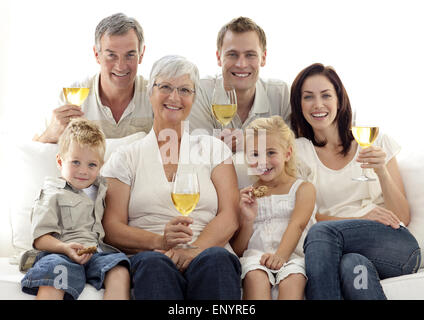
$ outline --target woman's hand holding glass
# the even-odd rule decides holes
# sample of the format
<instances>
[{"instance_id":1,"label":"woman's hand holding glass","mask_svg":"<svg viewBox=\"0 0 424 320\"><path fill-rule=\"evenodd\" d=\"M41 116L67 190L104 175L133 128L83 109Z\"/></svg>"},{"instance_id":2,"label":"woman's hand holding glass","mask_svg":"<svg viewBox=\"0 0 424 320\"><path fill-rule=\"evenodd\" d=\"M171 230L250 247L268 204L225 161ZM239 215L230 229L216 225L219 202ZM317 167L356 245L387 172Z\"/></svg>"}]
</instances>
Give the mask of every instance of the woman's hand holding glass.
<instances>
[{"instance_id":1,"label":"woman's hand holding glass","mask_svg":"<svg viewBox=\"0 0 424 320\"><path fill-rule=\"evenodd\" d=\"M358 109L354 109L352 117L352 123L351 128L353 136L361 148L362 158L362 162L365 162L364 154L369 156L369 153L364 151L372 146L378 135L379 131L379 127L372 125L368 125L369 121L367 117L367 113L363 110L358 113ZM352 178L353 180L365 182L370 181L375 181L375 179L367 176L365 170L367 167L361 164L362 172L361 176Z\"/></svg>"},{"instance_id":2,"label":"woman's hand holding glass","mask_svg":"<svg viewBox=\"0 0 424 320\"><path fill-rule=\"evenodd\" d=\"M385 159L386 161L386 154L380 147L376 146L369 146L371 147L361 149L358 154L357 161L361 164L361 168L365 169L368 168L373 169L376 174L379 175L383 174L386 170Z\"/></svg>"},{"instance_id":3,"label":"woman's hand holding glass","mask_svg":"<svg viewBox=\"0 0 424 320\"><path fill-rule=\"evenodd\" d=\"M164 252L169 250L180 244L185 244L191 241L193 233L189 225L193 223L193 219L187 216L179 216L166 223L163 236L163 246Z\"/></svg>"},{"instance_id":4,"label":"woman's hand holding glass","mask_svg":"<svg viewBox=\"0 0 424 320\"><path fill-rule=\"evenodd\" d=\"M163 248L166 250L156 250L161 252L170 258L174 263L179 271L184 272L190 263L201 251L198 247L189 247L190 251L180 246L191 242L193 233L189 225L189 224L193 223L193 219L187 216L179 216L167 223L164 230L163 241Z\"/></svg>"},{"instance_id":5,"label":"woman's hand holding glass","mask_svg":"<svg viewBox=\"0 0 424 320\"><path fill-rule=\"evenodd\" d=\"M179 246L186 244L192 240L193 233L189 225L193 223L193 219L187 216L178 216L167 223L165 226L162 243L163 250L155 250L162 253L169 257L174 263L178 269L183 273L190 263L201 251L198 247L194 247L188 250Z\"/></svg>"}]
</instances>

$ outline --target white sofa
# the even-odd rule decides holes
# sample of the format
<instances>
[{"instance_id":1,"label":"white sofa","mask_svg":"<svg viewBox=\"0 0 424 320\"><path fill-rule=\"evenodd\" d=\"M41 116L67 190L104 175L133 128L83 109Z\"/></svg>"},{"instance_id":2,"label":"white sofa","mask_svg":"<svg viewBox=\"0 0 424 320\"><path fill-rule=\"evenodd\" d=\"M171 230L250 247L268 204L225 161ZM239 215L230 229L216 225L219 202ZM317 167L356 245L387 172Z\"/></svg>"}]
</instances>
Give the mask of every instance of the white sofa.
<instances>
[{"instance_id":1,"label":"white sofa","mask_svg":"<svg viewBox=\"0 0 424 320\"><path fill-rule=\"evenodd\" d=\"M0 210L0 299L25 300L34 299L34 296L22 293L19 285L23 275L18 269L17 263L21 252L30 247L29 220L30 209L40 187L42 183L42 177L47 174L53 175L57 173L54 158L57 148L53 145L45 145L33 142L26 142L16 145L7 145L9 153L13 155L10 159L9 167L20 168L12 171L8 181L17 181L4 190L9 192L4 200L9 202L9 210ZM410 203L412 216L410 225L408 227L418 240L420 247L424 249L424 151L413 153L404 148L398 157L399 166L403 177L408 199ZM422 261L419 273L388 279L381 281L384 291L389 299L424 299L424 270ZM130 142L143 136L141 133L121 139L111 139L107 141L107 151L106 158L119 146ZM101 299L103 295L103 290L99 291L87 284L79 299Z\"/></svg>"}]
</instances>

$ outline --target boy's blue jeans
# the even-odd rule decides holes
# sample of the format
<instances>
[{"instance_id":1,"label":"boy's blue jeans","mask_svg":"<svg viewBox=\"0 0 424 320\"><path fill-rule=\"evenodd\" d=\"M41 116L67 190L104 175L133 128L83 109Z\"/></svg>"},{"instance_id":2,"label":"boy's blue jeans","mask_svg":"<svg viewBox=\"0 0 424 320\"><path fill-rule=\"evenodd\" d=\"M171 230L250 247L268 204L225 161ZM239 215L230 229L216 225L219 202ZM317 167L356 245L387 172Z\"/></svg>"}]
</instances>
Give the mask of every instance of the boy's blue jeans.
<instances>
[{"instance_id":1,"label":"boy's blue jeans","mask_svg":"<svg viewBox=\"0 0 424 320\"><path fill-rule=\"evenodd\" d=\"M98 291L104 286L104 282L107 272L119 264L122 264L130 268L129 260L126 255L120 252L118 253L95 253L86 264L82 265L75 262L66 255L50 253L44 251L37 255L34 265L25 275L21 282L21 287L23 292L36 295L40 286L52 286L65 291L64 300L77 299L84 289L86 282L92 284Z\"/></svg>"},{"instance_id":2,"label":"boy's blue jeans","mask_svg":"<svg viewBox=\"0 0 424 320\"><path fill-rule=\"evenodd\" d=\"M421 260L421 254L419 246L413 235L404 226L396 229L375 221L354 219L354 220L327 221L319 222L310 229L304 243L306 274L308 278L306 289L306 299L368 299L373 300L380 299L387 299L379 281L386 278L415 273L419 268Z\"/></svg>"},{"instance_id":3,"label":"boy's blue jeans","mask_svg":"<svg viewBox=\"0 0 424 320\"><path fill-rule=\"evenodd\" d=\"M184 299L193 300L239 300L241 297L241 282L240 277L241 267L238 258L223 248L219 247L213 247L205 250L192 260L185 272L181 273L176 267L172 260L162 253L151 251L141 252L131 257L131 272L134 298L140 300L148 300L152 299L165 300L180 300Z\"/></svg>"}]
</instances>

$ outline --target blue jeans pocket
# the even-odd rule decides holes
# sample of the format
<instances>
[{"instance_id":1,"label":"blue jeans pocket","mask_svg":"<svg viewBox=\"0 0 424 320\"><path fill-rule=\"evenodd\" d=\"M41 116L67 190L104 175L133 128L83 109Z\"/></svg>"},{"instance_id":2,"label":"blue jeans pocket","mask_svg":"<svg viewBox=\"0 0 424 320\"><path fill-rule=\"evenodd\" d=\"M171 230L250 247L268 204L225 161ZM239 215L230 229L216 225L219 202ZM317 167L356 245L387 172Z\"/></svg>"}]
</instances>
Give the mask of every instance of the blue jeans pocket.
<instances>
[{"instance_id":1,"label":"blue jeans pocket","mask_svg":"<svg viewBox=\"0 0 424 320\"><path fill-rule=\"evenodd\" d=\"M406 263L402 266L402 270L403 274L407 274L416 273L420 267L421 261L421 250L420 248L416 248L418 249L414 250L408 259Z\"/></svg>"}]
</instances>

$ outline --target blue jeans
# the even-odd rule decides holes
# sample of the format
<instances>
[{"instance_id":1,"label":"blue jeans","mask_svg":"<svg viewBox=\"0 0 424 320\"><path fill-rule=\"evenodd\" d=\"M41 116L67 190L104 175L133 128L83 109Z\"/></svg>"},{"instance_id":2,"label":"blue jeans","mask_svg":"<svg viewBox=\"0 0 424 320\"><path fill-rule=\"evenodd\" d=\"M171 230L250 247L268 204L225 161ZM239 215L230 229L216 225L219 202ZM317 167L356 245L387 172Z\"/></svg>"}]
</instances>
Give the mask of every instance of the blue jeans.
<instances>
[{"instance_id":1,"label":"blue jeans","mask_svg":"<svg viewBox=\"0 0 424 320\"><path fill-rule=\"evenodd\" d=\"M181 273L176 267L172 260L162 253L151 251L141 252L131 257L131 272L134 298L140 300L180 300L184 299L193 300L239 300L241 297L241 282L240 278L241 268L238 258L223 248L219 247L213 247L205 250L192 260L185 272Z\"/></svg>"},{"instance_id":2,"label":"blue jeans","mask_svg":"<svg viewBox=\"0 0 424 320\"><path fill-rule=\"evenodd\" d=\"M99 290L103 287L105 276L107 272L119 264L126 265L129 270L130 262L126 255L122 253L95 253L86 264L82 265L75 262L66 255L50 253L45 251L38 254L32 268L30 268L21 281L21 287L23 292L30 294L36 295L40 286L51 286L65 291L64 300L77 299L84 289L86 282L89 283Z\"/></svg>"},{"instance_id":3,"label":"blue jeans","mask_svg":"<svg viewBox=\"0 0 424 320\"><path fill-rule=\"evenodd\" d=\"M308 278L305 293L307 299L330 299L334 300L345 299L381 300L386 298L379 280L417 272L420 265L421 255L419 246L413 235L405 228L394 229L379 222L355 219L356 220L325 221L316 223L309 231L304 243L306 274Z\"/></svg>"}]
</instances>

